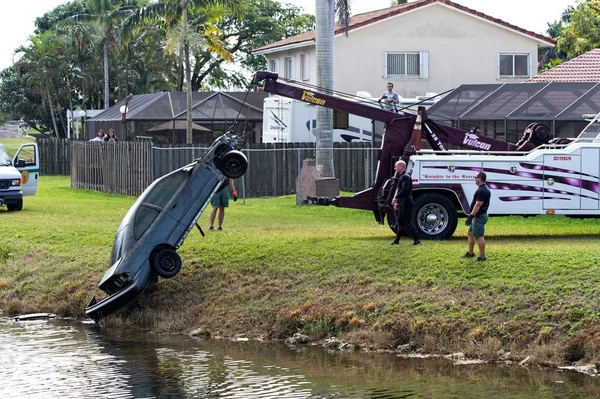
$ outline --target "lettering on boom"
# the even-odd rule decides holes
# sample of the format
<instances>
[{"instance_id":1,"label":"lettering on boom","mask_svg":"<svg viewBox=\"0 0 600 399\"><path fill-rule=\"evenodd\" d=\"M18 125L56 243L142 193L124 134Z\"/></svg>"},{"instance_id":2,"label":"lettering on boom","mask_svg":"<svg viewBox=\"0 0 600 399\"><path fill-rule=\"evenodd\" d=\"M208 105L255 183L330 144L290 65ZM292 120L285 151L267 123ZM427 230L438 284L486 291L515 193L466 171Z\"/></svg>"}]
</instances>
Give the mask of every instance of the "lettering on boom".
<instances>
[{"instance_id":1,"label":"lettering on boom","mask_svg":"<svg viewBox=\"0 0 600 399\"><path fill-rule=\"evenodd\" d=\"M303 91L303 93L301 99L303 101L316 104L322 106L325 104L326 100L316 98L314 93L307 91Z\"/></svg>"},{"instance_id":2,"label":"lettering on boom","mask_svg":"<svg viewBox=\"0 0 600 399\"><path fill-rule=\"evenodd\" d=\"M479 148L485 150L489 150L491 147L491 145L487 143L484 143L478 140L478 136L473 134L467 133L463 141L463 144L476 148Z\"/></svg>"}]
</instances>

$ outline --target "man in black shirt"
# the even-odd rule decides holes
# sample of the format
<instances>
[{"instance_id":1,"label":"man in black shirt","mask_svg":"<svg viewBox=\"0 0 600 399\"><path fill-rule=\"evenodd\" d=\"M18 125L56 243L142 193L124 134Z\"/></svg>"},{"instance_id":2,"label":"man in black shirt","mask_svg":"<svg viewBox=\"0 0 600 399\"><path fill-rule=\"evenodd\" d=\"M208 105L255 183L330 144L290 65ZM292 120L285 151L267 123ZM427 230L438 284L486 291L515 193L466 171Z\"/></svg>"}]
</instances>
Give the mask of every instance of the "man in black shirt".
<instances>
[{"instance_id":1,"label":"man in black shirt","mask_svg":"<svg viewBox=\"0 0 600 399\"><path fill-rule=\"evenodd\" d=\"M410 175L406 171L406 163L400 160L395 163L395 170L399 177L397 189L392 204L396 212L398 231L396 238L391 244L394 245L398 244L400 239L400 227L403 227L404 229L414 240L412 245L416 245L420 244L415 226L412 221L413 215L414 202L412 196L412 180Z\"/></svg>"},{"instance_id":2,"label":"man in black shirt","mask_svg":"<svg viewBox=\"0 0 600 399\"><path fill-rule=\"evenodd\" d=\"M471 210L465 222L465 226L469 226L468 235L468 250L463 256L463 258L469 258L474 257L474 246L476 240L479 248L479 256L475 261L484 261L487 259L485 255L485 247L486 243L484 237L485 225L488 220L488 216L487 212L489 207L491 193L486 183L486 174L483 172L478 172L475 177L475 181L478 187L475 193L470 206Z\"/></svg>"}]
</instances>

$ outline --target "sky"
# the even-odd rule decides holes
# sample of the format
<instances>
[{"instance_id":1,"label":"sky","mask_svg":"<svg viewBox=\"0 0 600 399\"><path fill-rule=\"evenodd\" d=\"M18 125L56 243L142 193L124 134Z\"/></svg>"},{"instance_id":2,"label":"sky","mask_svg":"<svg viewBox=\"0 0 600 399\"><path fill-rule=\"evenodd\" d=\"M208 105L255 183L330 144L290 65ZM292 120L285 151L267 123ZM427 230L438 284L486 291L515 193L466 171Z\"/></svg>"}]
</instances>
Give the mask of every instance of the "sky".
<instances>
[{"instance_id":1,"label":"sky","mask_svg":"<svg viewBox=\"0 0 600 399\"><path fill-rule=\"evenodd\" d=\"M563 11L567 6L576 4L578 0L453 0L457 3L531 31L538 33L544 33L548 23L559 19ZM35 30L34 20L57 6L68 2L68 0L0 0L3 19L0 30L0 70L4 69L13 63L13 53L16 48L27 43L27 39ZM352 15L388 7L391 0L352 0ZM287 3L302 7L308 13L314 13L316 0L277 0L283 3Z\"/></svg>"}]
</instances>

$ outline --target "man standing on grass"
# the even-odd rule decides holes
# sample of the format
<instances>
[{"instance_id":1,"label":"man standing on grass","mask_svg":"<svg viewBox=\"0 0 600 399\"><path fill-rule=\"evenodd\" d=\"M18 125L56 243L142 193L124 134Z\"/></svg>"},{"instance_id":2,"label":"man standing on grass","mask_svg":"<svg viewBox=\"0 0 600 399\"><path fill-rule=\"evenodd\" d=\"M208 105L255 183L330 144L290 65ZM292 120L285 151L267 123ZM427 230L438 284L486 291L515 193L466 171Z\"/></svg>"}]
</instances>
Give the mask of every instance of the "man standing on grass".
<instances>
[{"instance_id":1,"label":"man standing on grass","mask_svg":"<svg viewBox=\"0 0 600 399\"><path fill-rule=\"evenodd\" d=\"M488 216L487 212L489 207L491 193L486 183L486 174L483 172L478 172L475 177L475 181L478 187L475 193L470 206L471 210L465 222L465 226L469 226L468 235L468 251L461 257L466 258L470 258L474 257L474 247L476 239L479 249L479 256L475 261L484 261L487 259L485 255L485 246L486 244L484 236L485 225L488 220Z\"/></svg>"},{"instance_id":2,"label":"man standing on grass","mask_svg":"<svg viewBox=\"0 0 600 399\"><path fill-rule=\"evenodd\" d=\"M406 163L400 160L395 163L394 167L398 178L398 184L396 192L392 202L393 207L396 211L397 225L397 236L391 245L397 245L401 237L401 226L403 227L405 232L409 234L413 239L413 245L419 245L420 241L414 223L412 222L413 216L414 202L412 196L412 180L410 175L406 171Z\"/></svg>"},{"instance_id":3,"label":"man standing on grass","mask_svg":"<svg viewBox=\"0 0 600 399\"><path fill-rule=\"evenodd\" d=\"M233 178L227 178L222 184L213 197L211 201L212 208L209 219L210 224L209 229L210 231L214 231L214 222L218 212L218 226L217 230L222 232L223 228L222 226L224 218L225 208L228 207L230 191L233 197L234 202L238 200L237 193L235 189Z\"/></svg>"}]
</instances>

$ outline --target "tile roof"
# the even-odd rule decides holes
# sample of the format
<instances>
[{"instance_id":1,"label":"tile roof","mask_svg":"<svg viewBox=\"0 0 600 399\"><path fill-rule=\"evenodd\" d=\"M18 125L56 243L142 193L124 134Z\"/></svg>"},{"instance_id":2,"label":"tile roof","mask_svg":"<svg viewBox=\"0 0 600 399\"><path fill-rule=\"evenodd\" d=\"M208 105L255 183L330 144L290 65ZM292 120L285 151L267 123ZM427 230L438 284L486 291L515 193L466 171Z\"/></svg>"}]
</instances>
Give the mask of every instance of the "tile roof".
<instances>
[{"instance_id":1,"label":"tile roof","mask_svg":"<svg viewBox=\"0 0 600 399\"><path fill-rule=\"evenodd\" d=\"M538 82L600 82L600 49L594 49L540 74L526 81L525 83Z\"/></svg>"},{"instance_id":2,"label":"tile roof","mask_svg":"<svg viewBox=\"0 0 600 399\"><path fill-rule=\"evenodd\" d=\"M360 14L351 17L349 24L349 31L419 8L428 5L436 3L442 3L488 21L522 33L545 42L551 45L555 45L555 41L550 38L519 27L499 19L490 16L448 0L419 0L408 3L401 4L387 8ZM301 34L286 38L282 40L254 49L254 52L269 50L305 42L315 42L315 31L313 30ZM342 34L342 29L338 22L335 26L335 35Z\"/></svg>"}]
</instances>

